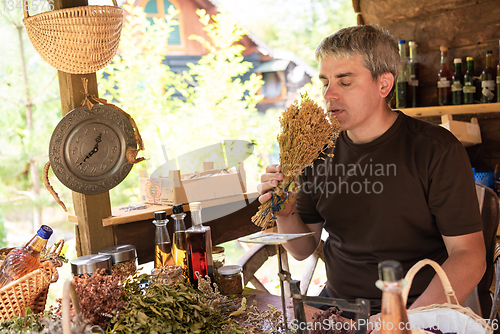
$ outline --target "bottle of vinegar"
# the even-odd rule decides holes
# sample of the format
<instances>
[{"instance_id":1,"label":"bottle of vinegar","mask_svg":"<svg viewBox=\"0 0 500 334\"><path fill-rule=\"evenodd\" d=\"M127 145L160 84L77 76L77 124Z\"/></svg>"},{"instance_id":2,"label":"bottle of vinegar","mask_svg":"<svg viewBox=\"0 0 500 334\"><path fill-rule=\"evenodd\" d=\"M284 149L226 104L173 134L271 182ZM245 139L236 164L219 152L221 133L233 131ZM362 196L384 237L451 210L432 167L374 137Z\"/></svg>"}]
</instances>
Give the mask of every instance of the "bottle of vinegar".
<instances>
[{"instance_id":1,"label":"bottle of vinegar","mask_svg":"<svg viewBox=\"0 0 500 334\"><path fill-rule=\"evenodd\" d=\"M192 226L186 230L186 236L188 252L188 256L189 278L192 285L196 288L198 285L198 279L197 274L202 277L209 276L212 282L214 282L213 269L211 230L210 227L202 225L201 207L201 202L194 202L189 204L192 220Z\"/></svg>"},{"instance_id":2,"label":"bottle of vinegar","mask_svg":"<svg viewBox=\"0 0 500 334\"><path fill-rule=\"evenodd\" d=\"M467 64L467 69L464 75L464 84L463 88L464 104L473 104L474 102L474 98L476 91L476 89L474 79L474 58L472 57L468 57L466 58Z\"/></svg>"},{"instance_id":3,"label":"bottle of vinegar","mask_svg":"<svg viewBox=\"0 0 500 334\"><path fill-rule=\"evenodd\" d=\"M173 248L173 253L175 264L181 266L183 270L185 276L188 277L187 249L186 230L184 220L186 214L184 213L182 204L177 204L172 207L173 214L171 216L174 220Z\"/></svg>"},{"instance_id":4,"label":"bottle of vinegar","mask_svg":"<svg viewBox=\"0 0 500 334\"><path fill-rule=\"evenodd\" d=\"M152 222L156 225L155 236L155 252L154 267L156 268L167 265L175 265L174 259L171 252L171 244L170 239L167 228L168 219L165 211L158 211L154 213L155 220Z\"/></svg>"},{"instance_id":5,"label":"bottle of vinegar","mask_svg":"<svg viewBox=\"0 0 500 334\"><path fill-rule=\"evenodd\" d=\"M418 107L418 100L419 94L418 90L419 82L419 73L418 62L416 58L417 54L417 49L416 51L417 46L414 41L409 41L409 53L410 57L409 62L409 75L410 73L409 82L411 99L410 100L411 102L409 106L413 108Z\"/></svg>"},{"instance_id":6,"label":"bottle of vinegar","mask_svg":"<svg viewBox=\"0 0 500 334\"><path fill-rule=\"evenodd\" d=\"M496 91L496 78L495 73L493 67L493 62L492 51L486 51L486 64L484 69L481 75L481 83L482 103L491 103L496 101L495 95Z\"/></svg>"},{"instance_id":7,"label":"bottle of vinegar","mask_svg":"<svg viewBox=\"0 0 500 334\"><path fill-rule=\"evenodd\" d=\"M497 102L500 102L500 52L499 55L499 61L497 65L497 74L496 78L497 96ZM500 48L500 39L499 41L499 50Z\"/></svg>"},{"instance_id":8,"label":"bottle of vinegar","mask_svg":"<svg viewBox=\"0 0 500 334\"><path fill-rule=\"evenodd\" d=\"M445 45L440 47L441 55L441 64L438 76L437 88L438 92L438 105L440 106L449 105L451 102L451 73L449 69L448 58L448 49Z\"/></svg>"},{"instance_id":9,"label":"bottle of vinegar","mask_svg":"<svg viewBox=\"0 0 500 334\"><path fill-rule=\"evenodd\" d=\"M452 78L452 88L451 86L452 94L452 104L455 105L459 105L463 104L463 83L462 66L462 62L461 58L455 58L454 61L454 72Z\"/></svg>"},{"instance_id":10,"label":"bottle of vinegar","mask_svg":"<svg viewBox=\"0 0 500 334\"><path fill-rule=\"evenodd\" d=\"M406 44L405 40L399 40L398 45L399 43L399 49L400 53L401 61L399 72L396 83L396 108L407 108L408 83L407 71L408 69L408 63L406 57Z\"/></svg>"},{"instance_id":11,"label":"bottle of vinegar","mask_svg":"<svg viewBox=\"0 0 500 334\"><path fill-rule=\"evenodd\" d=\"M404 285L402 278L402 268L400 262L388 260L379 263L379 279L376 283L377 287L382 290L381 328L379 329L380 334L393 334L397 333L404 334L411 334L410 327L406 310L406 305L403 304L402 292Z\"/></svg>"},{"instance_id":12,"label":"bottle of vinegar","mask_svg":"<svg viewBox=\"0 0 500 334\"><path fill-rule=\"evenodd\" d=\"M40 267L40 253L46 246L48 240L54 231L48 226L42 225L35 236L23 247L16 248L9 252L2 265L0 268L0 288L15 280L19 279Z\"/></svg>"}]
</instances>

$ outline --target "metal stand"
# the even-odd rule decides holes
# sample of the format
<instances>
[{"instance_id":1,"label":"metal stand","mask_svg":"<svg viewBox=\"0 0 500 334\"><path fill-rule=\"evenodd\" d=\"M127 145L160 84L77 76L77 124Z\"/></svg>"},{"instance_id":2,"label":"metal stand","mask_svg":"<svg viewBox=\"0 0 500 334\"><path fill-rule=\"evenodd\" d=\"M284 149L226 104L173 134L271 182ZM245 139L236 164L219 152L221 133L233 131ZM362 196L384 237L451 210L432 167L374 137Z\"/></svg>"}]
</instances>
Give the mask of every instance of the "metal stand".
<instances>
[{"instance_id":1,"label":"metal stand","mask_svg":"<svg viewBox=\"0 0 500 334\"><path fill-rule=\"evenodd\" d=\"M280 284L281 296L283 313L284 323L285 333L289 333L287 318L286 307L285 295L284 284L285 281L290 282L291 280L291 274L288 272L283 270L281 258L282 258L282 252L281 247L278 243L276 246L277 250L278 263L279 269L278 275L280 280Z\"/></svg>"}]
</instances>

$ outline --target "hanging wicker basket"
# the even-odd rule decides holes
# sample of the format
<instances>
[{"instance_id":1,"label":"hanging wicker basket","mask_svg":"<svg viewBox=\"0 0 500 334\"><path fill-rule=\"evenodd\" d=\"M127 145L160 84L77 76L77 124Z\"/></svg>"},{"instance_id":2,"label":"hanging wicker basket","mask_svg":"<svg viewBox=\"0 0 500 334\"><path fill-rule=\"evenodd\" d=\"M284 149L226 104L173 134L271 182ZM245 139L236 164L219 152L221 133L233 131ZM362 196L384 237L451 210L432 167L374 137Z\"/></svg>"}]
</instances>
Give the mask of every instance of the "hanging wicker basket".
<instances>
[{"instance_id":1,"label":"hanging wicker basket","mask_svg":"<svg viewBox=\"0 0 500 334\"><path fill-rule=\"evenodd\" d=\"M30 17L27 6L23 6L24 14L23 22L30 40L35 49L46 62L58 70L73 74L84 74L96 72L109 64L117 52L123 23L123 10L117 6L117 1L113 0L114 6L85 6L55 10L34 15Z\"/></svg>"}]
</instances>

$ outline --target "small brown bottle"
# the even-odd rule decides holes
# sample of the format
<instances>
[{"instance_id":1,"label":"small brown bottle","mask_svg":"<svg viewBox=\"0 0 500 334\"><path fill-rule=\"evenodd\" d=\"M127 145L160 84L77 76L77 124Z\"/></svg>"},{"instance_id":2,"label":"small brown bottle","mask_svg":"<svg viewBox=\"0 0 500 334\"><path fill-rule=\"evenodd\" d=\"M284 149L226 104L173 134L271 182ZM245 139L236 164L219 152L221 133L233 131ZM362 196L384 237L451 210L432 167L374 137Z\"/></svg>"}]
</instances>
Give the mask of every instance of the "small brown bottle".
<instances>
[{"instance_id":1,"label":"small brown bottle","mask_svg":"<svg viewBox=\"0 0 500 334\"><path fill-rule=\"evenodd\" d=\"M451 104L451 78L452 74L449 68L448 57L448 49L445 45L440 47L441 55L441 62L440 69L438 75L437 87L438 103L439 106L442 106Z\"/></svg>"},{"instance_id":2,"label":"small brown bottle","mask_svg":"<svg viewBox=\"0 0 500 334\"><path fill-rule=\"evenodd\" d=\"M397 333L404 334L410 334L411 332L405 305L403 303L402 291L404 287L404 284L402 278L402 268L400 262L389 260L379 263L379 281L376 282L377 287L383 291L382 296L381 325L379 332L382 334L393 334Z\"/></svg>"}]
</instances>

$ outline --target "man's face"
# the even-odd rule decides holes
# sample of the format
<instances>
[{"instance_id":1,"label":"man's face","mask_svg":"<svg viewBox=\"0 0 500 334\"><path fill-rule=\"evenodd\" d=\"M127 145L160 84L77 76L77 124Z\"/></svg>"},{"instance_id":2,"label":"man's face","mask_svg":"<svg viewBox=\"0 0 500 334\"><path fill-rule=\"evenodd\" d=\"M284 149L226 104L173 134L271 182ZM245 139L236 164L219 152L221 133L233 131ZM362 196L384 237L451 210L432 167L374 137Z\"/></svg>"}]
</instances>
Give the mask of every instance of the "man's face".
<instances>
[{"instance_id":1,"label":"man's face","mask_svg":"<svg viewBox=\"0 0 500 334\"><path fill-rule=\"evenodd\" d=\"M380 106L381 100L386 101L380 95L380 84L379 80L373 80L370 72L367 68L363 66L361 55L351 59L342 58L336 59L329 55L320 61L319 69L320 71L319 77L323 85L322 92L329 114L337 117L342 129L355 132L360 131L369 130L374 117L378 117L375 111Z\"/></svg>"}]
</instances>

